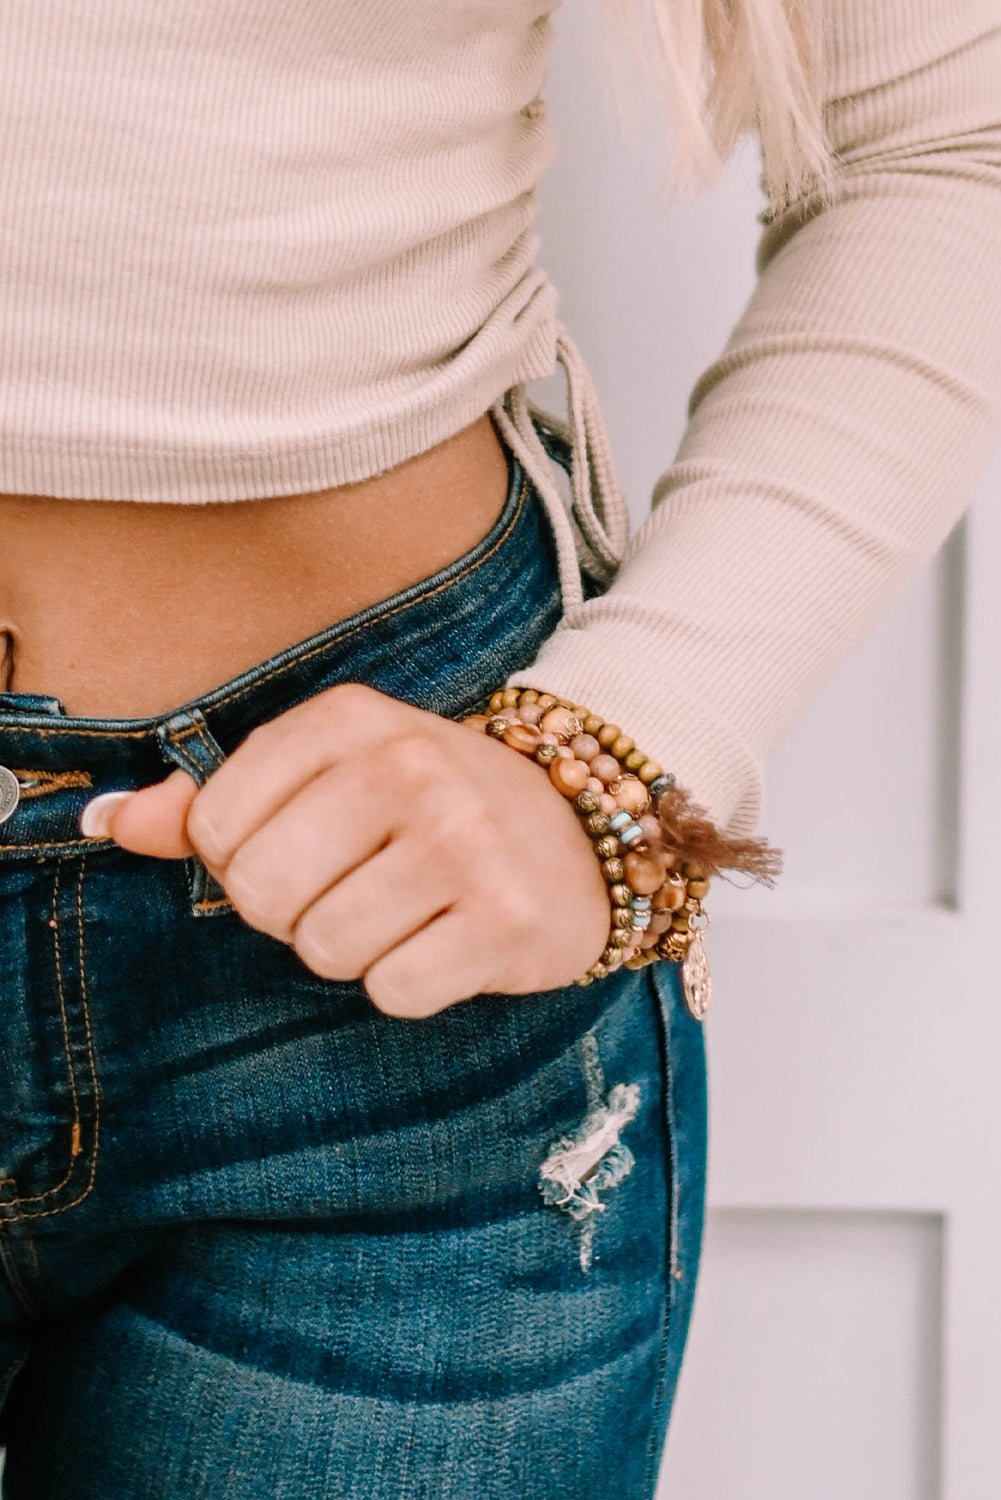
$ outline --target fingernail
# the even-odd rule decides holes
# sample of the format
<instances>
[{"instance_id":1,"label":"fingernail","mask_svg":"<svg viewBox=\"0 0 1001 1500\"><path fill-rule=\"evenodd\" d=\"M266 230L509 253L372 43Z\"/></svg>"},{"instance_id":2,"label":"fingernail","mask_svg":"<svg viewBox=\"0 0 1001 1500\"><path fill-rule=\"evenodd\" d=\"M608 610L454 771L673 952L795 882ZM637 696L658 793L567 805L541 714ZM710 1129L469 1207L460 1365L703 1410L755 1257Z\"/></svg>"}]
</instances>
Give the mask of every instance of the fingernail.
<instances>
[{"instance_id":1,"label":"fingernail","mask_svg":"<svg viewBox=\"0 0 1001 1500\"><path fill-rule=\"evenodd\" d=\"M99 795L89 800L82 808L79 819L79 828L84 837L109 837L109 819L115 807L123 801L135 795L133 791L118 791Z\"/></svg>"}]
</instances>

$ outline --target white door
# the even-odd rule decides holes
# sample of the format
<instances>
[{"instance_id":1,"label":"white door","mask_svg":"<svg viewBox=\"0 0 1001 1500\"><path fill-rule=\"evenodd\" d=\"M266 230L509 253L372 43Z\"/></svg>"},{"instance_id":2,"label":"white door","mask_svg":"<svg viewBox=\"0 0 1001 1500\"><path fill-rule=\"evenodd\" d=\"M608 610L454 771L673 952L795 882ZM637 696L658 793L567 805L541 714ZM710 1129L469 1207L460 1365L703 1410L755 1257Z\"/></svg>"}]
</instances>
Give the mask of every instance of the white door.
<instances>
[{"instance_id":1,"label":"white door","mask_svg":"<svg viewBox=\"0 0 1001 1500\"><path fill-rule=\"evenodd\" d=\"M1001 1486L996 1434L1001 1403L1001 878L1001 475L1000 461L942 553L846 665L770 761L760 830L787 853L778 890L714 888L710 941L716 994L708 1031L711 1073L711 1210L696 1314L662 1475L662 1497L683 1500L997 1500ZM717 355L751 288L759 206L756 162L745 156L713 194L663 212L654 203L660 161L649 106L645 133L625 139L605 94L594 10L569 4L558 12L548 101L560 151L543 190L543 261L562 293L561 311L588 359L606 414L621 477L637 521L645 511L654 480L673 458L693 378ZM560 402L560 386L542 383L536 399Z\"/></svg>"}]
</instances>

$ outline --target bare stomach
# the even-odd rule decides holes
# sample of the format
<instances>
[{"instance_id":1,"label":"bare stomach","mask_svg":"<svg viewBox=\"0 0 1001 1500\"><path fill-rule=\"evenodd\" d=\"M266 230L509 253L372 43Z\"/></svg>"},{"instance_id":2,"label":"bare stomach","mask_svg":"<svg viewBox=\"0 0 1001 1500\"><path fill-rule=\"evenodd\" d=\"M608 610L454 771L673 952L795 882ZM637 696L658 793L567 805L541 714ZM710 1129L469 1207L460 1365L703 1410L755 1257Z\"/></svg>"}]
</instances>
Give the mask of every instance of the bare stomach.
<instances>
[{"instance_id":1,"label":"bare stomach","mask_svg":"<svg viewBox=\"0 0 1001 1500\"><path fill-rule=\"evenodd\" d=\"M59 697L70 715L143 718L175 707L307 636L430 575L468 551L487 533L503 508L508 488L507 457L490 416L486 414L452 438L384 474L332 490L273 498L186 505L0 495L0 689Z\"/></svg>"}]
</instances>

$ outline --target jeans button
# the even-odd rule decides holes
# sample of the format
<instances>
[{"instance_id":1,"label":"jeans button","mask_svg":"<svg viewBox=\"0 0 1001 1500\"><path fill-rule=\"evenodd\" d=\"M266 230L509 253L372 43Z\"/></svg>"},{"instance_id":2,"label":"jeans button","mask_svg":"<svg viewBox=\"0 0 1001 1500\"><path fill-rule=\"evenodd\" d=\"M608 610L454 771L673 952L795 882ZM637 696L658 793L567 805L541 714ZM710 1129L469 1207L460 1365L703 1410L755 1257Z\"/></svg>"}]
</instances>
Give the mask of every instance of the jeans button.
<instances>
[{"instance_id":1,"label":"jeans button","mask_svg":"<svg viewBox=\"0 0 1001 1500\"><path fill-rule=\"evenodd\" d=\"M18 780L11 770L4 766L0 765L0 824L6 822L14 812L20 800L20 790Z\"/></svg>"}]
</instances>

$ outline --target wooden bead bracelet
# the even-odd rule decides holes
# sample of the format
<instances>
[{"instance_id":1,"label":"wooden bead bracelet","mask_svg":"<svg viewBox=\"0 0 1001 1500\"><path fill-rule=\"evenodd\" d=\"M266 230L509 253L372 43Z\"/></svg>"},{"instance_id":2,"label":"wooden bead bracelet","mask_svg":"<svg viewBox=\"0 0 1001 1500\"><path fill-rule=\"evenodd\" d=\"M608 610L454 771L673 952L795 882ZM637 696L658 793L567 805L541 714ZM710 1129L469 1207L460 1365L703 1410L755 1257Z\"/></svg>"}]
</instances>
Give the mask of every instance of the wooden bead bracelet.
<instances>
[{"instance_id":1,"label":"wooden bead bracelet","mask_svg":"<svg viewBox=\"0 0 1001 1500\"><path fill-rule=\"evenodd\" d=\"M681 962L685 1002L691 1014L701 1021L708 1007L712 987L701 933L710 923L701 906L710 886L706 869L667 844L657 812L661 799L676 787L675 778L638 748L630 737L583 705L534 689L500 688L483 701L484 710L466 714L460 721L493 737L534 760L548 772L552 784L574 805L600 861L611 905L610 935L597 962L573 983L585 986L623 966L636 970L659 959Z\"/></svg>"}]
</instances>

